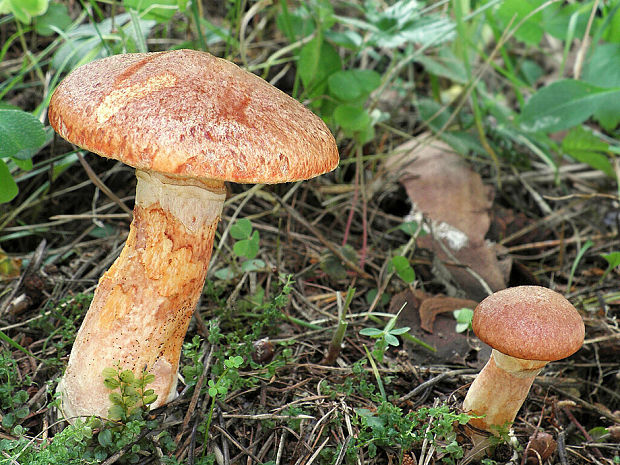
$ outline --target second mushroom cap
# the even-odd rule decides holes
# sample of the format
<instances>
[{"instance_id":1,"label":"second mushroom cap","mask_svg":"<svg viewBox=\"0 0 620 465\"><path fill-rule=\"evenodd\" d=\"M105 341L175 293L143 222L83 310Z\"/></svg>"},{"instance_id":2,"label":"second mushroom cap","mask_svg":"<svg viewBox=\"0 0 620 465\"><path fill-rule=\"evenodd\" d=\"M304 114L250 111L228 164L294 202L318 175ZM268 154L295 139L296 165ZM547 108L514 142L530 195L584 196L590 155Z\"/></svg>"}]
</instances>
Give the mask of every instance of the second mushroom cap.
<instances>
[{"instance_id":1,"label":"second mushroom cap","mask_svg":"<svg viewBox=\"0 0 620 465\"><path fill-rule=\"evenodd\" d=\"M583 320L572 304L560 294L549 289L537 286L518 286L499 291L484 299L475 309L472 325L474 331L481 340L502 353L514 357L527 360L554 361L568 357L578 350L583 342L585 331Z\"/></svg>"}]
</instances>

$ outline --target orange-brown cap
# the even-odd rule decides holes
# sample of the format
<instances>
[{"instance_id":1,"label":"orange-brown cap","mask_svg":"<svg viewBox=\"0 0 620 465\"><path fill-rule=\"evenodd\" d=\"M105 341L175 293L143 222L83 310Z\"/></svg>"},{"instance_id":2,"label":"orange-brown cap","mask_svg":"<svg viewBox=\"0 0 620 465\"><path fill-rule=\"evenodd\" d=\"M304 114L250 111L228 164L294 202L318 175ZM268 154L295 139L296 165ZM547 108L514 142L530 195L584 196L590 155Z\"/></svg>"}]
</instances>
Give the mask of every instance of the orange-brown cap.
<instances>
[{"instance_id":1,"label":"orange-brown cap","mask_svg":"<svg viewBox=\"0 0 620 465\"><path fill-rule=\"evenodd\" d=\"M498 291L483 300L475 309L472 324L473 330L479 338L493 348L509 356L527 360L552 361L568 357L578 350L582 345L585 333L583 320L573 305L559 293L540 286L519 286Z\"/></svg>"},{"instance_id":2,"label":"orange-brown cap","mask_svg":"<svg viewBox=\"0 0 620 465\"><path fill-rule=\"evenodd\" d=\"M61 136L74 144L103 156L116 159L139 169L204 178L249 183L275 183L307 179L334 169L339 161L338 150L333 136L322 120L294 99L257 76L242 69L230 62L199 51L178 50L169 52L116 55L89 63L75 70L62 81L50 99L49 122Z\"/></svg>"}]
</instances>

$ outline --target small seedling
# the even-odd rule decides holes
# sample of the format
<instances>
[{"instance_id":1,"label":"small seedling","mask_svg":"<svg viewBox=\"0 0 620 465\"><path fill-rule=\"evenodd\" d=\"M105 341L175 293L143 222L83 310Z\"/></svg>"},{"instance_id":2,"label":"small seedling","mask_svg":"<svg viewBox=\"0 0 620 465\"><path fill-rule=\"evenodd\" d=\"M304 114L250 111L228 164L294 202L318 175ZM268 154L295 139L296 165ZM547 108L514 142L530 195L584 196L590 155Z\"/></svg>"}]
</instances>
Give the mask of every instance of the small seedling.
<instances>
[{"instance_id":1,"label":"small seedling","mask_svg":"<svg viewBox=\"0 0 620 465\"><path fill-rule=\"evenodd\" d=\"M410 264L408 259L404 256L396 255L391 260L391 269L388 271L393 271L405 282L409 284L414 283L416 275L414 270Z\"/></svg>"},{"instance_id":2,"label":"small seedling","mask_svg":"<svg viewBox=\"0 0 620 465\"><path fill-rule=\"evenodd\" d=\"M216 399L223 399L226 395L233 382L233 378L238 376L238 369L243 365L244 361L242 357L238 356L232 356L224 361L225 368L223 372L216 381L212 380L209 380L208 385L208 393L211 398L211 402L205 426L204 427L204 444L208 444L208 440L209 432L215 406ZM205 455L207 448L205 447L203 451L203 456Z\"/></svg>"},{"instance_id":3,"label":"small seedling","mask_svg":"<svg viewBox=\"0 0 620 465\"><path fill-rule=\"evenodd\" d=\"M230 229L230 234L236 241L233 246L233 253L241 262L239 266L234 265L217 270L213 275L221 280L231 279L242 273L256 271L265 268L266 265L264 261L256 258L258 254L260 238L259 231L254 230L250 220L243 218L234 223Z\"/></svg>"},{"instance_id":4,"label":"small seedling","mask_svg":"<svg viewBox=\"0 0 620 465\"><path fill-rule=\"evenodd\" d=\"M600 281L603 281L611 271L620 266L620 252L612 252L608 254L602 254L601 256L607 261L608 265L606 269L600 279Z\"/></svg>"},{"instance_id":5,"label":"small seedling","mask_svg":"<svg viewBox=\"0 0 620 465\"><path fill-rule=\"evenodd\" d=\"M457 323L456 326L456 332L461 333L471 329L471 325L474 313L472 309L466 308L463 308L452 311Z\"/></svg>"},{"instance_id":6,"label":"small seedling","mask_svg":"<svg viewBox=\"0 0 620 465\"><path fill-rule=\"evenodd\" d=\"M377 361L382 362L384 357L385 352L389 346L398 347L400 343L399 339L396 337L407 333L411 327L394 328L398 317L398 314L390 318L383 329L373 328L363 328L359 333L364 336L368 336L376 340L372 353L372 355Z\"/></svg>"},{"instance_id":7,"label":"small seedling","mask_svg":"<svg viewBox=\"0 0 620 465\"><path fill-rule=\"evenodd\" d=\"M153 389L146 389L146 386L155 380L155 376L145 371L137 378L131 370L122 370L118 364L115 368L105 368L102 373L104 380L104 385L113 392L110 393L109 398L112 404L108 412L110 419L125 422L136 417L136 415L140 416L141 411L148 410L148 406L152 404L158 398Z\"/></svg>"}]
</instances>

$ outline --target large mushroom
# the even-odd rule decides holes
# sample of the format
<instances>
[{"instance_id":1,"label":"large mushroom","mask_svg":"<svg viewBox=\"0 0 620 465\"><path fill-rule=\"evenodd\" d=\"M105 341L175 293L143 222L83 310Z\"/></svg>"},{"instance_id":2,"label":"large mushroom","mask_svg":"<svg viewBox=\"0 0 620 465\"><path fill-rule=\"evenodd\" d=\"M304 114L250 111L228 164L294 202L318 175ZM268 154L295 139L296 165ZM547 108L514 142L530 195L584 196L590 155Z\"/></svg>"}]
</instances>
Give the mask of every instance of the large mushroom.
<instances>
[{"instance_id":1,"label":"large mushroom","mask_svg":"<svg viewBox=\"0 0 620 465\"><path fill-rule=\"evenodd\" d=\"M519 286L498 291L483 300L475 309L472 324L473 330L479 338L493 349L490 359L471 385L463 404L464 411L482 417L470 419L469 424L479 429L498 435L502 429L511 425L525 399L536 376L547 363L569 357L581 347L584 339L585 329L581 316L570 302L557 292L538 286ZM471 436L481 436L474 431Z\"/></svg>"},{"instance_id":2,"label":"large mushroom","mask_svg":"<svg viewBox=\"0 0 620 465\"><path fill-rule=\"evenodd\" d=\"M203 288L215 233L225 198L224 180L245 183L276 183L303 180L328 172L337 166L339 158L335 140L323 121L295 100L258 77L227 61L203 52L188 50L118 55L88 63L70 73L56 89L50 101L49 120L56 131L71 143L105 157L116 159L136 168L137 181L134 214L126 244L117 260L100 280L91 305L78 332L59 390L62 395L62 410L66 417L97 415L107 417L110 391L103 385L102 370L118 365L137 374L146 369L156 377L151 386L158 397L152 407L162 406L176 396L177 374L181 348L191 317Z\"/></svg>"}]
</instances>

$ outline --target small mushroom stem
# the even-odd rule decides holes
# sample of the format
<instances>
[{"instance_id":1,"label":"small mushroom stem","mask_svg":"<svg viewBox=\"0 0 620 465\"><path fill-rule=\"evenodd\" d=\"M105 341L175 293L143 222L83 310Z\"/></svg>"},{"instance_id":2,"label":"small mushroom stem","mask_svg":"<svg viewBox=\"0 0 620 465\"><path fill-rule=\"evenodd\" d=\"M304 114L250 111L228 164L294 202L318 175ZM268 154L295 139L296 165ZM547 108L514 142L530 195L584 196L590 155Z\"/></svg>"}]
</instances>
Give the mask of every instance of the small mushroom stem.
<instances>
[{"instance_id":1,"label":"small mushroom stem","mask_svg":"<svg viewBox=\"0 0 620 465\"><path fill-rule=\"evenodd\" d=\"M192 315L203 288L217 226L225 197L225 189L222 181L189 179L141 171L136 172L138 180L133 220L126 243L120 255L108 271L101 277L91 305L79 330L71 353L66 371L58 387L62 397L62 411L67 418L93 415L107 417L110 391L103 384L102 369L118 364L123 369L130 369L137 375L145 369L155 376L155 380L150 386L158 396L153 408L167 403L176 396L177 373L182 344Z\"/></svg>"},{"instance_id":2,"label":"small mushroom stem","mask_svg":"<svg viewBox=\"0 0 620 465\"><path fill-rule=\"evenodd\" d=\"M467 413L481 416L483 418L472 418L468 423L476 428L498 434L501 428L511 425L525 399L536 376L547 363L546 361L525 360L509 356L493 349L490 359L471 385L464 401L463 408Z\"/></svg>"}]
</instances>

